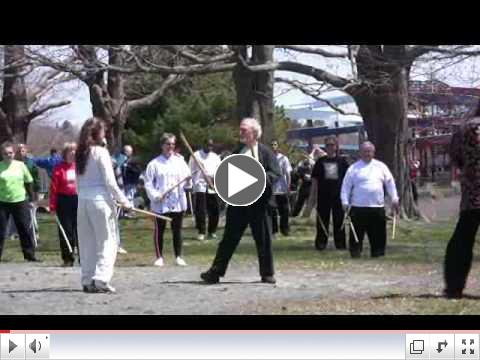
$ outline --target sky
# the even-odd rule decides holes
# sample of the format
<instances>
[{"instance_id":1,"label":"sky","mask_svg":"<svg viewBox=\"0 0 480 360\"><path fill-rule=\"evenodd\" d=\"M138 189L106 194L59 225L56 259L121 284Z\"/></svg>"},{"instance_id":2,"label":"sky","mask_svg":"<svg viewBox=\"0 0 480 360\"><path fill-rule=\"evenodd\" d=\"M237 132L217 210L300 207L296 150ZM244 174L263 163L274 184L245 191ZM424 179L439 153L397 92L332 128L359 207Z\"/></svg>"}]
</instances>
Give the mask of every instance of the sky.
<instances>
[{"instance_id":1,"label":"sky","mask_svg":"<svg viewBox=\"0 0 480 360\"><path fill-rule=\"evenodd\" d=\"M66 119L75 124L81 123L92 115L88 89L84 84L76 80L59 86L55 93L44 101L58 100L66 97L73 103L62 108L49 111L43 118L35 120L61 124ZM426 63L418 63L412 71L411 78L417 80L425 80L431 77L433 72L436 79L443 81L452 86L480 87L480 63L478 59L473 59L442 69L442 64L438 63L434 65ZM317 55L292 53L277 49L275 56L278 61L287 60L296 61L322 68L337 75L348 77L352 76L350 63L346 60L332 59L326 59ZM313 99L297 90L286 91L289 87L284 84L276 84L274 97L277 105L286 107L313 102ZM283 77L311 83L313 79L297 74L279 71L275 75L279 77ZM334 52L340 52L345 51L344 47L332 45L311 45L321 47ZM328 98L344 94L339 91L329 91L324 96Z\"/></svg>"}]
</instances>

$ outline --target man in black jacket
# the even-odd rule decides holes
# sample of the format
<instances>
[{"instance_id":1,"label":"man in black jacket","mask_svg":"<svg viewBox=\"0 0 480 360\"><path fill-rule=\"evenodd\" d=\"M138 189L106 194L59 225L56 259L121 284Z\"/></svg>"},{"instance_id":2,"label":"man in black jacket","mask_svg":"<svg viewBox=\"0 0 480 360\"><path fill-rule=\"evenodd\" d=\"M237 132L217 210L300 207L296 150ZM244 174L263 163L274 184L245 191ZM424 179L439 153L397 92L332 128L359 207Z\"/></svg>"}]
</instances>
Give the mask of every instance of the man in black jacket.
<instances>
[{"instance_id":1,"label":"man in black jacket","mask_svg":"<svg viewBox=\"0 0 480 360\"><path fill-rule=\"evenodd\" d=\"M242 144L234 153L252 156L262 164L266 174L266 186L263 194L256 202L248 206L227 206L225 229L222 240L219 244L215 258L210 269L200 275L207 284L214 284L219 282L219 278L224 276L229 262L247 226L249 225L256 245L260 271L261 282L275 284L273 260L272 243L271 209L273 204L272 195L272 184L282 175L274 153L266 146L258 142L262 132L261 126L255 118L245 118L240 125L240 140Z\"/></svg>"},{"instance_id":2,"label":"man in black jacket","mask_svg":"<svg viewBox=\"0 0 480 360\"><path fill-rule=\"evenodd\" d=\"M334 242L337 249L346 249L346 241L345 228L341 229L344 215L340 197L340 193L343 180L349 166L345 158L338 156L338 143L335 136L326 138L325 144L327 156L319 158L316 162L312 171L312 196L317 198L309 200L317 202L317 215L316 224L317 230L315 242L316 249L320 251L325 249L327 245L330 214L332 211L333 223Z\"/></svg>"}]
</instances>

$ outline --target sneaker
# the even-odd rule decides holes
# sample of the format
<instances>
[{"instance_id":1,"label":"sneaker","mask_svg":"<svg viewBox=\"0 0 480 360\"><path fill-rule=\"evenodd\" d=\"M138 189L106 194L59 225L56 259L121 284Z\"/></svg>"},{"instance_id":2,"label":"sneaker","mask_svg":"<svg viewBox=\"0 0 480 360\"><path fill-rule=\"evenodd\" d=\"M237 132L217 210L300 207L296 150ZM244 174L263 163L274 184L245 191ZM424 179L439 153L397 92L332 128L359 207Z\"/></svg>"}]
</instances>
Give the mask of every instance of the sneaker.
<instances>
[{"instance_id":1,"label":"sneaker","mask_svg":"<svg viewBox=\"0 0 480 360\"><path fill-rule=\"evenodd\" d=\"M124 249L122 247L118 247L117 252L117 253L122 254L127 254L128 252Z\"/></svg>"},{"instance_id":2,"label":"sneaker","mask_svg":"<svg viewBox=\"0 0 480 360\"><path fill-rule=\"evenodd\" d=\"M181 266L187 266L187 264L181 257L177 257L175 261L176 265Z\"/></svg>"},{"instance_id":3,"label":"sneaker","mask_svg":"<svg viewBox=\"0 0 480 360\"><path fill-rule=\"evenodd\" d=\"M159 257L154 263L154 267L155 266L163 267L164 265L164 261L163 257Z\"/></svg>"},{"instance_id":4,"label":"sneaker","mask_svg":"<svg viewBox=\"0 0 480 360\"><path fill-rule=\"evenodd\" d=\"M83 285L83 292L88 293L95 293L96 291L96 289L93 280L92 283L88 285Z\"/></svg>"},{"instance_id":5,"label":"sneaker","mask_svg":"<svg viewBox=\"0 0 480 360\"><path fill-rule=\"evenodd\" d=\"M263 276L262 275L261 280L263 283L274 284L276 283L276 278L275 280L274 276Z\"/></svg>"},{"instance_id":6,"label":"sneaker","mask_svg":"<svg viewBox=\"0 0 480 360\"><path fill-rule=\"evenodd\" d=\"M73 267L74 265L74 261L72 260L67 260L63 262L62 267Z\"/></svg>"},{"instance_id":7,"label":"sneaker","mask_svg":"<svg viewBox=\"0 0 480 360\"><path fill-rule=\"evenodd\" d=\"M208 238L211 239L217 239L217 235L214 233L212 233L208 235Z\"/></svg>"},{"instance_id":8,"label":"sneaker","mask_svg":"<svg viewBox=\"0 0 480 360\"><path fill-rule=\"evenodd\" d=\"M197 240L202 241L205 239L205 235L204 234L200 234L197 236Z\"/></svg>"},{"instance_id":9,"label":"sneaker","mask_svg":"<svg viewBox=\"0 0 480 360\"><path fill-rule=\"evenodd\" d=\"M201 273L200 277L205 283L210 284L215 284L219 282L219 279L220 277L214 270L210 269L208 271Z\"/></svg>"},{"instance_id":10,"label":"sneaker","mask_svg":"<svg viewBox=\"0 0 480 360\"><path fill-rule=\"evenodd\" d=\"M116 289L109 284L102 281L95 280L94 283L95 292L100 293L116 293Z\"/></svg>"}]
</instances>

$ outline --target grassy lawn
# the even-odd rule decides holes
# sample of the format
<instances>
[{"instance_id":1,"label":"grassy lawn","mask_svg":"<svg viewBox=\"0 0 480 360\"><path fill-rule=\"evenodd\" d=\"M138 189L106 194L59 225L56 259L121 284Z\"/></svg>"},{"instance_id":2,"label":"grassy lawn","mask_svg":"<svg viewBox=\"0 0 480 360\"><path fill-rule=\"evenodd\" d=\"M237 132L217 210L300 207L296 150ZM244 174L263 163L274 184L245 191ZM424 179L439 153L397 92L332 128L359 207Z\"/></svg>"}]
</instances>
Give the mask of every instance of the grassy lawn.
<instances>
[{"instance_id":1,"label":"grassy lawn","mask_svg":"<svg viewBox=\"0 0 480 360\"><path fill-rule=\"evenodd\" d=\"M359 294L335 293L339 284L332 283L330 291L313 299L272 301L267 304L256 304L253 313L309 314L480 314L480 301L475 297L452 301L441 298L435 289L442 290L442 265L446 246L455 225L454 221L427 223L401 220L397 226L397 238L391 241L391 224L388 225L387 257L378 259L369 258L368 240L364 242L363 259L351 259L348 253L331 250L332 238L328 250L320 252L313 249L314 223L312 219L295 218L291 220L292 229L290 237L278 237L274 242L275 265L278 273L293 276L306 274L314 279L317 286L334 274L341 279L348 279L349 274L355 274L355 278L365 282L366 291ZM117 256L117 266L151 266L155 260L153 240L153 223L151 219L139 217L132 220L122 220L121 227L124 248L128 249L128 254ZM189 264L207 268L213 258L218 241L197 242L191 218L186 218L184 225L184 256ZM38 253L44 265L59 265L61 261L56 227L52 215L39 214L40 242ZM256 265L256 251L248 230L235 255L235 264ZM3 260L7 262L23 262L18 240L7 240ZM480 294L480 284L474 276L480 268L475 263L470 277L467 294ZM165 256L171 262L173 255L171 233L166 231ZM388 286L368 292L369 286L380 279L393 280ZM218 233L220 239L223 230L222 227Z\"/></svg>"},{"instance_id":2,"label":"grassy lawn","mask_svg":"<svg viewBox=\"0 0 480 360\"><path fill-rule=\"evenodd\" d=\"M368 259L368 241L364 241L364 253L365 261L383 263L387 262L395 265L415 265L441 263L443 259L445 248L454 226L454 222L427 223L408 221L398 221L396 240L388 240L388 256L384 259L374 260ZM314 220L301 218L292 218L291 223L292 229L290 237L279 236L274 242L274 253L277 266L284 269L295 268L335 269L349 263L356 264L357 262L350 259L347 252L340 252L328 250L320 253L313 250L314 228ZM153 240L153 223L150 218L138 217L133 220L121 220L121 231L123 242L123 247L128 250L128 254L119 256L117 260L117 266L143 266L150 265L155 260ZM61 263L57 230L53 217L47 214L39 214L40 238L37 252L46 265L55 265ZM186 218L183 231L185 256L191 264L208 265L214 255L217 245L217 241L210 241L201 242L196 240L196 231L193 227L191 218ZM255 248L248 229L246 234L235 254L237 262L248 261L256 261ZM6 240L3 261L8 262L23 262L18 240ZM167 258L173 256L172 244L170 231L166 231L165 248L164 254ZM218 233L220 239L223 231L222 227ZM391 236L390 223L387 236ZM328 246L332 246L332 238Z\"/></svg>"}]
</instances>

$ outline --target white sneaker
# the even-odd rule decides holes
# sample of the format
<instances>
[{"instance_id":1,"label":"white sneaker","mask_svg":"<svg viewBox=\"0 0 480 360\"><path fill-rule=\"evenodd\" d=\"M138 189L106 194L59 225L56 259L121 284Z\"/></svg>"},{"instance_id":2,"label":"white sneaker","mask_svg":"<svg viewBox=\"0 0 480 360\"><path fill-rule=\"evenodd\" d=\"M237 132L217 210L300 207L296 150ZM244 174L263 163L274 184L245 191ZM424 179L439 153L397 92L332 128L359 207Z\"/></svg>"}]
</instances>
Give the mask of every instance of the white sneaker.
<instances>
[{"instance_id":1,"label":"white sneaker","mask_svg":"<svg viewBox=\"0 0 480 360\"><path fill-rule=\"evenodd\" d=\"M109 284L102 281L97 281L96 279L94 282L94 286L95 292L104 293L116 293L116 289Z\"/></svg>"},{"instance_id":2,"label":"white sneaker","mask_svg":"<svg viewBox=\"0 0 480 360\"><path fill-rule=\"evenodd\" d=\"M217 239L217 235L214 233L210 233L212 234L209 234L208 238L211 239Z\"/></svg>"},{"instance_id":3,"label":"white sneaker","mask_svg":"<svg viewBox=\"0 0 480 360\"><path fill-rule=\"evenodd\" d=\"M197 240L202 241L205 239L205 235L204 234L200 234L197 236Z\"/></svg>"},{"instance_id":4,"label":"white sneaker","mask_svg":"<svg viewBox=\"0 0 480 360\"><path fill-rule=\"evenodd\" d=\"M118 247L117 252L117 253L122 254L127 254L128 252L124 249L122 247Z\"/></svg>"},{"instance_id":5,"label":"white sneaker","mask_svg":"<svg viewBox=\"0 0 480 360\"><path fill-rule=\"evenodd\" d=\"M163 257L159 257L154 263L154 267L155 266L163 267L164 265L164 261Z\"/></svg>"},{"instance_id":6,"label":"white sneaker","mask_svg":"<svg viewBox=\"0 0 480 360\"><path fill-rule=\"evenodd\" d=\"M181 266L187 266L186 262L180 257L177 257L175 261L176 263L176 265Z\"/></svg>"}]
</instances>

